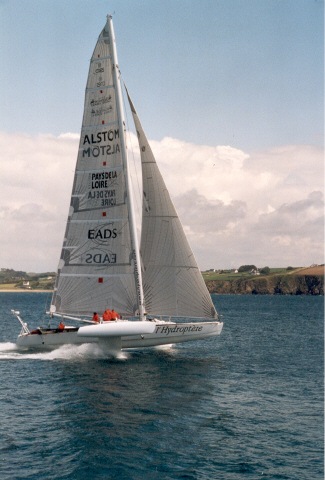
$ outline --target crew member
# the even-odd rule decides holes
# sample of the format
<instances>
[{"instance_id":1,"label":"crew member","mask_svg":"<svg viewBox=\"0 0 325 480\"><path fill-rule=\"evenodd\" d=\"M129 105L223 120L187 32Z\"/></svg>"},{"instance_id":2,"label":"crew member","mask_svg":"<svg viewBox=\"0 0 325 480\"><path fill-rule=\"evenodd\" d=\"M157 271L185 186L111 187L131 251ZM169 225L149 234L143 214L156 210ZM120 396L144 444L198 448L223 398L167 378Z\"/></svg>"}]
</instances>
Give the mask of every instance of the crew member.
<instances>
[{"instance_id":1,"label":"crew member","mask_svg":"<svg viewBox=\"0 0 325 480\"><path fill-rule=\"evenodd\" d=\"M120 318L121 318L119 314L113 309L112 308L111 314L111 318L112 320L116 320Z\"/></svg>"},{"instance_id":2,"label":"crew member","mask_svg":"<svg viewBox=\"0 0 325 480\"><path fill-rule=\"evenodd\" d=\"M108 321L112 320L112 314L111 310L107 308L103 314L103 321Z\"/></svg>"},{"instance_id":3,"label":"crew member","mask_svg":"<svg viewBox=\"0 0 325 480\"><path fill-rule=\"evenodd\" d=\"M56 329L60 332L62 332L64 330L65 326L63 322L61 320L58 326L58 329Z\"/></svg>"},{"instance_id":4,"label":"crew member","mask_svg":"<svg viewBox=\"0 0 325 480\"><path fill-rule=\"evenodd\" d=\"M97 312L94 312L92 319L93 322L95 322L99 323L100 321L100 320L99 316Z\"/></svg>"}]
</instances>

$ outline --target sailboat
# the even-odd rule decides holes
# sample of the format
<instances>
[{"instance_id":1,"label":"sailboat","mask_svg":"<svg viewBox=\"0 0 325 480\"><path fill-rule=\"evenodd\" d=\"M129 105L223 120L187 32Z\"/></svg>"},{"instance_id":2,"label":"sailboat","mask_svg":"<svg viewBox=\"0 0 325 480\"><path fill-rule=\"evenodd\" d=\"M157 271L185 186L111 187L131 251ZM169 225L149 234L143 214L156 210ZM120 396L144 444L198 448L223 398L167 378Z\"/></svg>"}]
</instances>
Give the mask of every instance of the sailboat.
<instances>
[{"instance_id":1,"label":"sailboat","mask_svg":"<svg viewBox=\"0 0 325 480\"><path fill-rule=\"evenodd\" d=\"M91 59L85 94L84 110L79 147L67 224L50 309L48 326L30 330L18 311L12 310L22 326L17 342L18 347L35 348L51 348L66 344L101 343L114 350L149 347L203 339L221 334L222 325L195 259L129 94L126 90L128 100L138 138L142 176L142 222L140 243L138 237L131 176L128 155L127 134L121 82L112 17L108 15L106 23L99 36ZM116 310L120 318L96 322L92 320L94 312L104 312L107 308ZM61 328L51 327L54 318L62 323ZM66 324L75 322L72 326Z\"/></svg>"}]
</instances>

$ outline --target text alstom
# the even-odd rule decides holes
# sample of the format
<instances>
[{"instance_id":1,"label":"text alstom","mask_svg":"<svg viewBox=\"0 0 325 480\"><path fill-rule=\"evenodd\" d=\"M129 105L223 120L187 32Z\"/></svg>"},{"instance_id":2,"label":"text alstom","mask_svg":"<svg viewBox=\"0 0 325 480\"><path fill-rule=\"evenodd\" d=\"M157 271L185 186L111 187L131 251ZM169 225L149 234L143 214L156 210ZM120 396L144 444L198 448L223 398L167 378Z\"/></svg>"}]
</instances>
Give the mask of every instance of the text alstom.
<instances>
[{"instance_id":1,"label":"text alstom","mask_svg":"<svg viewBox=\"0 0 325 480\"><path fill-rule=\"evenodd\" d=\"M86 134L84 137L83 145L87 144L91 145L93 144L97 144L102 142L112 141L116 139L119 139L119 129L114 129L116 130L111 130L99 132L96 133L98 134Z\"/></svg>"}]
</instances>

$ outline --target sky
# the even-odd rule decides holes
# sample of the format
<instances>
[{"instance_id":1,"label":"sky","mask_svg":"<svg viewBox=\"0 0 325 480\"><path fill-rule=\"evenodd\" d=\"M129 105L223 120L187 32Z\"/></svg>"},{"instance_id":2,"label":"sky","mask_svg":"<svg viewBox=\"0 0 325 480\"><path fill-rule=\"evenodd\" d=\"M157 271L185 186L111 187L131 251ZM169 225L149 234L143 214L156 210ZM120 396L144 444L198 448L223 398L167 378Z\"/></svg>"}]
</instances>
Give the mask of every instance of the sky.
<instances>
[{"instance_id":1,"label":"sky","mask_svg":"<svg viewBox=\"0 0 325 480\"><path fill-rule=\"evenodd\" d=\"M77 154L89 60L107 14L113 14L120 68L201 269L236 268L247 263L260 267L305 266L324 263L324 1L317 0L164 0L157 2L148 0L0 0L0 210L0 267L39 272L56 271L63 238Z\"/></svg>"}]
</instances>

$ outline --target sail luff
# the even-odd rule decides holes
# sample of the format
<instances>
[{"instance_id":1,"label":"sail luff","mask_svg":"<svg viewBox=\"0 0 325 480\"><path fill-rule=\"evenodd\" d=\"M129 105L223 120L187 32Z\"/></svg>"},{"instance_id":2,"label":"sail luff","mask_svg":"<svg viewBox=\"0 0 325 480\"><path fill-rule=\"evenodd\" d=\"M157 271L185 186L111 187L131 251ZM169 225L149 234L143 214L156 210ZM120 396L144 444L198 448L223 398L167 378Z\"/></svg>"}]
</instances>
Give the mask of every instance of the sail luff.
<instances>
[{"instance_id":1,"label":"sail luff","mask_svg":"<svg viewBox=\"0 0 325 480\"><path fill-rule=\"evenodd\" d=\"M129 218L131 233L131 240L133 248L133 253L135 265L135 269L134 273L135 277L135 283L137 291L140 320L145 320L145 312L143 288L141 269L139 245L136 228L135 216L133 203L133 199L130 174L129 170L125 134L125 127L124 110L123 106L121 84L117 53L115 36L112 18L109 14L107 17L107 22L109 26L109 32L111 40L112 48L113 77L115 80L117 105L121 144L121 149L122 159L124 166L126 181L127 200L129 207Z\"/></svg>"}]
</instances>

